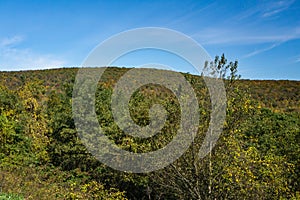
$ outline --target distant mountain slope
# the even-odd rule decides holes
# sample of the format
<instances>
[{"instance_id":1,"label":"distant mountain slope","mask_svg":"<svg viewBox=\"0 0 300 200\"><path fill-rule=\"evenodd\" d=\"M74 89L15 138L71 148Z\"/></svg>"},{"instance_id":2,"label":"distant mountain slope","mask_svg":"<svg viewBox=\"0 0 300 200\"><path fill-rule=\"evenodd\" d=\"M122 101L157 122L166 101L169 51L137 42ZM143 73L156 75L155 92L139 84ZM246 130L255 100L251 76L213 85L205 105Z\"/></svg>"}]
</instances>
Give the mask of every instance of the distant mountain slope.
<instances>
[{"instance_id":1,"label":"distant mountain slope","mask_svg":"<svg viewBox=\"0 0 300 200\"><path fill-rule=\"evenodd\" d=\"M254 100L260 102L261 106L264 107L270 108L275 111L282 111L289 112L293 111L300 112L300 81L278 80L240 80L240 87L243 89L248 90ZM43 84L53 89L61 89L67 84L72 84L74 81L79 68L59 68L61 69L38 70L27 71L9 72L0 72L0 79L3 84L10 88L16 88L22 84L22 81L29 80L35 80L33 79L41 80ZM127 71L130 70L127 68L109 67L106 71L103 77L102 82L114 82ZM184 76L190 76L197 79L197 76L186 74Z\"/></svg>"}]
</instances>

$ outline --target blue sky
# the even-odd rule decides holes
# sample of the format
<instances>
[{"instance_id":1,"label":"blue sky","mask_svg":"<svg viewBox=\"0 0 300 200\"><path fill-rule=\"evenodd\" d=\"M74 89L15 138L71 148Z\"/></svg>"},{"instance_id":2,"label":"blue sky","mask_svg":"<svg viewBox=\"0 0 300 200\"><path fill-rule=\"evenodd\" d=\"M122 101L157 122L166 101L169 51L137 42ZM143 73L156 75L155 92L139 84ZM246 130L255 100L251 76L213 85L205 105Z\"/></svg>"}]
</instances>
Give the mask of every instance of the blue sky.
<instances>
[{"instance_id":1,"label":"blue sky","mask_svg":"<svg viewBox=\"0 0 300 200\"><path fill-rule=\"evenodd\" d=\"M12 1L0 0L0 70L12 70L41 69L59 67L80 66L89 53L101 42L113 35L129 29L145 27L161 27L173 29L189 36L203 46L212 57L224 53L229 60L239 60L239 71L243 78L258 79L281 79L300 80L300 1L292 0L279 1L275 0L211 1L190 0L166 1L79 1L36 1ZM165 54L156 54L144 52L143 54L129 55L128 59L121 59L114 64L125 66L138 65L142 62L159 62L158 58L162 58ZM187 71L181 65L181 71Z\"/></svg>"}]
</instances>

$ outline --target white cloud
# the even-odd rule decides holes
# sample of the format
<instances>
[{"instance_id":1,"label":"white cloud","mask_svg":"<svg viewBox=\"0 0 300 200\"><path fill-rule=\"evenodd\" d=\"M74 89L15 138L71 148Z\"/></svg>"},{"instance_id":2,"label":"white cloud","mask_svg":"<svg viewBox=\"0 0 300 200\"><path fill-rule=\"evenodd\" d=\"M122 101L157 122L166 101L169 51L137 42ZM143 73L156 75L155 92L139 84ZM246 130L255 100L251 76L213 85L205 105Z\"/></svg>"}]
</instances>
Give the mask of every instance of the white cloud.
<instances>
[{"instance_id":1,"label":"white cloud","mask_svg":"<svg viewBox=\"0 0 300 200\"><path fill-rule=\"evenodd\" d=\"M293 4L295 0L283 0L281 1L273 1L267 5L264 9L262 13L262 17L270 17L280 13L286 10Z\"/></svg>"},{"instance_id":2,"label":"white cloud","mask_svg":"<svg viewBox=\"0 0 300 200\"><path fill-rule=\"evenodd\" d=\"M275 16L283 12L288 10L292 5L295 1L296 0L284 0L282 1L261 1L255 6L249 8L236 15L236 19L243 20L248 18L255 17L257 18L257 20L266 18L270 17Z\"/></svg>"},{"instance_id":3,"label":"white cloud","mask_svg":"<svg viewBox=\"0 0 300 200\"><path fill-rule=\"evenodd\" d=\"M225 28L220 27L216 28L212 28L203 30L191 36L196 39L202 45L246 45L250 46L263 44L268 46L263 48L257 49L242 56L244 58L248 58L262 53L268 51L272 50L272 49L281 45L291 40L300 39L300 27L277 28L276 31L266 30L254 31L249 28L244 30L241 28ZM300 62L300 59L296 62Z\"/></svg>"},{"instance_id":4,"label":"white cloud","mask_svg":"<svg viewBox=\"0 0 300 200\"><path fill-rule=\"evenodd\" d=\"M215 8L213 7L217 5L217 2L213 2L201 8L197 8L192 6L193 5L189 6L193 9L187 11L183 14L179 16L176 16L176 18L172 18L172 20L168 25L168 26L172 26L176 25L178 26L182 26L182 24L194 17L199 16L201 13L209 11L209 10Z\"/></svg>"},{"instance_id":5,"label":"white cloud","mask_svg":"<svg viewBox=\"0 0 300 200\"><path fill-rule=\"evenodd\" d=\"M282 43L274 43L276 44L272 44L272 45L265 48L264 48L257 50L254 51L243 56L245 58L251 57L264 52L267 51L268 51L280 45Z\"/></svg>"},{"instance_id":6,"label":"white cloud","mask_svg":"<svg viewBox=\"0 0 300 200\"><path fill-rule=\"evenodd\" d=\"M31 49L19 48L16 46L19 44L25 39L20 36L15 36L10 38L5 38L0 41L0 70L3 71L25 70L32 69L45 69L49 68L60 67L66 63L62 60L57 58L52 55L48 54L46 55L33 52Z\"/></svg>"},{"instance_id":7,"label":"white cloud","mask_svg":"<svg viewBox=\"0 0 300 200\"><path fill-rule=\"evenodd\" d=\"M270 37L271 38L272 38L274 43L268 47L257 50L254 51L243 56L244 58L251 57L264 52L267 51L268 51L288 41L295 39L299 39L300 37L300 31L299 27L297 28L289 34L283 35L276 38L275 36L274 38Z\"/></svg>"},{"instance_id":8,"label":"white cloud","mask_svg":"<svg viewBox=\"0 0 300 200\"><path fill-rule=\"evenodd\" d=\"M298 28L287 23L286 26L274 26L269 20L271 19L264 19L278 14L289 9L293 4L296 0L287 0L277 1L261 1L254 5L244 10L241 10L231 17L227 19L223 19L227 22L225 23L216 25L212 28L207 28L195 34L195 37L199 39L202 44L235 44L240 45L270 43L277 43L294 39L300 38L300 34L299 27Z\"/></svg>"},{"instance_id":9,"label":"white cloud","mask_svg":"<svg viewBox=\"0 0 300 200\"><path fill-rule=\"evenodd\" d=\"M4 48L5 47L14 45L19 43L23 41L25 39L21 36L16 36L9 38L5 38L0 41L0 48Z\"/></svg>"},{"instance_id":10,"label":"white cloud","mask_svg":"<svg viewBox=\"0 0 300 200\"><path fill-rule=\"evenodd\" d=\"M278 43L294 39L300 38L300 33L299 29L278 29L272 32L267 30L258 32L253 32L253 30L249 30L250 28L244 30L240 28L227 28L220 27L216 28L212 28L203 30L191 36L197 39L201 44L206 45L218 45L222 44L237 45L259 44L268 43Z\"/></svg>"}]
</instances>

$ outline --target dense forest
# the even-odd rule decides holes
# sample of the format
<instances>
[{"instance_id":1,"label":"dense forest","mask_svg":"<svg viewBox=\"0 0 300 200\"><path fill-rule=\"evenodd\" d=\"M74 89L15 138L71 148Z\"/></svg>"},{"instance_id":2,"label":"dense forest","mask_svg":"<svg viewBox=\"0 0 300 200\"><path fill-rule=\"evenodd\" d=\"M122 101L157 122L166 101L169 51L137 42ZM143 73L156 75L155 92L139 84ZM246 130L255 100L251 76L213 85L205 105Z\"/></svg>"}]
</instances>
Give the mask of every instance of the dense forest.
<instances>
[{"instance_id":1,"label":"dense forest","mask_svg":"<svg viewBox=\"0 0 300 200\"><path fill-rule=\"evenodd\" d=\"M211 107L208 94L208 90L202 77L184 73L182 74L192 86L198 99L201 116L197 135L195 141L181 157L169 166L157 171L138 174L114 170L94 158L82 143L77 134L72 115L72 101L73 85L79 68L69 68L45 70L10 72L0 72L0 199L300 199L300 81L244 80L237 77L234 63L228 63L222 58L215 61L220 67L228 69L228 73L223 74L227 97L226 120L222 134L211 153L202 159L196 156L208 126ZM105 134L121 148L133 152L148 152L161 148L169 142L176 133L180 114L179 104L172 92L161 86L148 84L142 87L132 95L129 106L133 120L141 126L149 125L149 109L153 103L159 103L167 110L168 114L164 127L157 135L146 139L138 139L124 134L114 122L110 105L113 88L120 77L131 69L125 68L110 67L103 74L96 93L96 111L99 123L105 129Z\"/></svg>"}]
</instances>

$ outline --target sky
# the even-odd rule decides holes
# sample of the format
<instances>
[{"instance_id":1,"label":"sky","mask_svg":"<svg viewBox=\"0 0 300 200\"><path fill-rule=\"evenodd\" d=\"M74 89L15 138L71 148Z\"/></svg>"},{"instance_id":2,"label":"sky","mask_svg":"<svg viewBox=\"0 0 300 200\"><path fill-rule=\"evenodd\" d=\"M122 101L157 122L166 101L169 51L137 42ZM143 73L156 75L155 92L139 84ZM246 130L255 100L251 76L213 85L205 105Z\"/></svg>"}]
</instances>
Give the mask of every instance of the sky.
<instances>
[{"instance_id":1,"label":"sky","mask_svg":"<svg viewBox=\"0 0 300 200\"><path fill-rule=\"evenodd\" d=\"M79 0L71 1L67 0L37 1L0 0L0 71L10 71L34 69L43 69L63 67L79 67L94 48L109 37L127 30L146 27L158 27L171 29L183 33L196 41L213 57L224 53L229 61L239 60L239 72L244 79L279 79L300 80L300 1L294 0L245 0L241 1L231 0L225 1L179 0L165 1L155 0L149 1L125 0L89 1ZM160 63L160 59L165 60L170 59L169 65L180 71L189 71L185 66L183 61L177 58L172 58L164 52L147 51L131 53L127 58L122 57L113 64L119 66L137 66L146 63Z\"/></svg>"}]
</instances>

